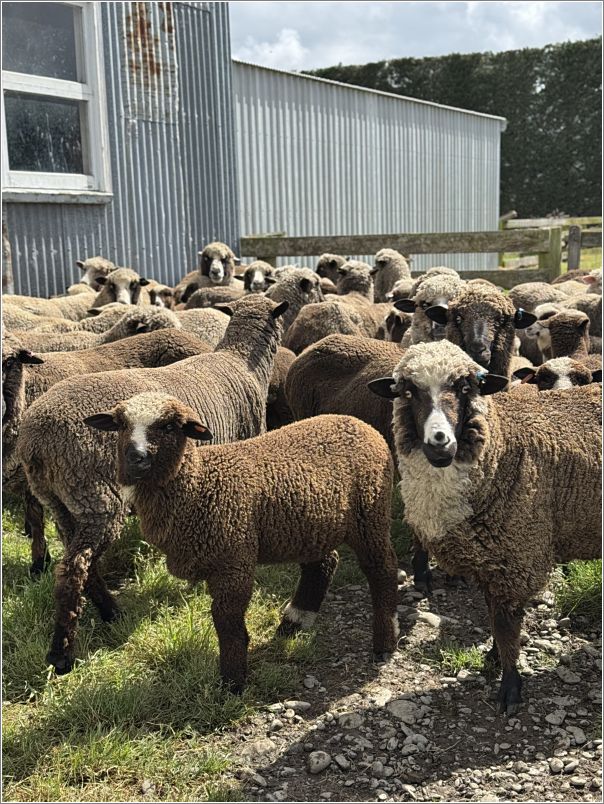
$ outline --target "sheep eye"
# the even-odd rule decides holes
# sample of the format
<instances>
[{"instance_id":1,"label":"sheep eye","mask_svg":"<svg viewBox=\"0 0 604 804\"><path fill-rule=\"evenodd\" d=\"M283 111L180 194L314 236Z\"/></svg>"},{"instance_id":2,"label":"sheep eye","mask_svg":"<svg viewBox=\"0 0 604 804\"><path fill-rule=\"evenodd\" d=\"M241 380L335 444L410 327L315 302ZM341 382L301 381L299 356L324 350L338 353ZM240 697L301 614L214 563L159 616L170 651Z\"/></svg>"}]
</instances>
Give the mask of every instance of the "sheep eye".
<instances>
[{"instance_id":1,"label":"sheep eye","mask_svg":"<svg viewBox=\"0 0 604 804\"><path fill-rule=\"evenodd\" d=\"M421 309L428 309L429 305L430 306L428 302L421 302L420 305Z\"/></svg>"},{"instance_id":2,"label":"sheep eye","mask_svg":"<svg viewBox=\"0 0 604 804\"><path fill-rule=\"evenodd\" d=\"M403 393L404 396L409 399L412 398L413 395L411 391L407 389Z\"/></svg>"},{"instance_id":3,"label":"sheep eye","mask_svg":"<svg viewBox=\"0 0 604 804\"><path fill-rule=\"evenodd\" d=\"M130 283L130 289L133 290L135 289L137 285L136 281L134 281Z\"/></svg>"},{"instance_id":4,"label":"sheep eye","mask_svg":"<svg viewBox=\"0 0 604 804\"><path fill-rule=\"evenodd\" d=\"M172 432L175 430L175 425L172 423L168 423L164 425L162 429L167 433Z\"/></svg>"},{"instance_id":5,"label":"sheep eye","mask_svg":"<svg viewBox=\"0 0 604 804\"><path fill-rule=\"evenodd\" d=\"M455 320L456 324L460 325L463 321L463 320L462 316L458 315L456 317L455 315Z\"/></svg>"},{"instance_id":6,"label":"sheep eye","mask_svg":"<svg viewBox=\"0 0 604 804\"><path fill-rule=\"evenodd\" d=\"M462 386L460 390L462 394L467 394L469 393L471 389L469 385L467 384L466 384Z\"/></svg>"}]
</instances>

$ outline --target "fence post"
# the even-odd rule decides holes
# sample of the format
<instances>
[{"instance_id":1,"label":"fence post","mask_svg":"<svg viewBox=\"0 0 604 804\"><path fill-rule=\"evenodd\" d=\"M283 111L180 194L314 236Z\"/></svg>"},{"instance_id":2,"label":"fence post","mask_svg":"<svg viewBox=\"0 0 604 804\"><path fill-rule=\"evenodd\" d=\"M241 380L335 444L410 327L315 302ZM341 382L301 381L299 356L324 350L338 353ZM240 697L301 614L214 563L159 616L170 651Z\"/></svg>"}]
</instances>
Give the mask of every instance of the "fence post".
<instances>
[{"instance_id":1,"label":"fence post","mask_svg":"<svg viewBox=\"0 0 604 804\"><path fill-rule=\"evenodd\" d=\"M567 269L570 270L578 269L580 266L581 244L581 227L573 224L569 229L567 240Z\"/></svg>"},{"instance_id":2,"label":"fence post","mask_svg":"<svg viewBox=\"0 0 604 804\"><path fill-rule=\"evenodd\" d=\"M518 214L516 210L512 210L499 217L499 221L498 228L501 231L505 230L507 221L517 218ZM498 267L503 267L504 252L500 252L498 255Z\"/></svg>"},{"instance_id":3,"label":"fence post","mask_svg":"<svg viewBox=\"0 0 604 804\"><path fill-rule=\"evenodd\" d=\"M549 282L560 274L561 270L562 234L562 227L552 227L547 230L549 234L549 248L547 252L539 253L539 270L545 273Z\"/></svg>"}]
</instances>

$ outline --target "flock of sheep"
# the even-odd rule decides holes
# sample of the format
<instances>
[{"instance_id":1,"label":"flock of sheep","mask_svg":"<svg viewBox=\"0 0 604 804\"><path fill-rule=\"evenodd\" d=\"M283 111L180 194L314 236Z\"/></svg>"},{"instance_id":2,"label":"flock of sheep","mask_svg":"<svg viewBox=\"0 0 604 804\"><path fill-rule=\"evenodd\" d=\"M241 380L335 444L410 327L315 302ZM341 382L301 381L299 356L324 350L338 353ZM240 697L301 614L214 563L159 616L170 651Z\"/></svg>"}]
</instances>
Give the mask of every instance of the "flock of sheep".
<instances>
[{"instance_id":1,"label":"flock of sheep","mask_svg":"<svg viewBox=\"0 0 604 804\"><path fill-rule=\"evenodd\" d=\"M301 569L298 587L284 611L278 632L289 635L313 623L338 565L337 546L348 543L368 579L373 609L374 660L385 662L397 647L397 560L390 538L392 488L397 467L405 518L414 535L414 581L417 588L431 594L430 556L449 574L468 577L484 591L494 639L488 660L502 669L499 709L512 715L521 701L521 679L516 667L524 607L544 585L554 564L601 555L601 336L602 272L571 271L552 282L517 285L507 295L485 279L465 281L452 269L438 266L413 279L407 258L389 248L377 252L374 266L325 253L314 270L292 266L276 269L260 261L239 268L230 248L216 241L200 252L200 266L172 289L97 256L78 263L83 279L60 298L2 297L3 486L24 499L25 532L32 541L32 575L44 572L51 561L44 535L44 510L51 514L66 549L55 577L56 620L48 660L60 674L73 668L75 635L85 595L108 622L120 612L99 570L99 557L119 534L129 511L137 514L144 538L164 551L169 571L181 579L208 582L219 645L221 679L237 693L246 685L248 637L244 622L257 563L297 562Z\"/></svg>"}]
</instances>

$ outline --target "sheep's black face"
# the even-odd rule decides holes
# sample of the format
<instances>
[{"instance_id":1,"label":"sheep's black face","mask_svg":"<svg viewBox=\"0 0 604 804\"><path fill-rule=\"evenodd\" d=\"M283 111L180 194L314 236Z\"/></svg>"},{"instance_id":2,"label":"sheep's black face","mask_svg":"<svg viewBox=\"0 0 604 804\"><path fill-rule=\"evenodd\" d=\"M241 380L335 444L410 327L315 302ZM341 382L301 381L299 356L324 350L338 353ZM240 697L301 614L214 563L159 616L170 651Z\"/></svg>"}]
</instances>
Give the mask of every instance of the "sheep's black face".
<instances>
[{"instance_id":1,"label":"sheep's black face","mask_svg":"<svg viewBox=\"0 0 604 804\"><path fill-rule=\"evenodd\" d=\"M492 364L493 354L511 356L513 340L515 336L515 316L511 303L500 305L498 298L493 304L488 298L478 298L466 303L461 299L449 306L446 332L447 338L462 348L477 363L487 369L495 371L503 371L501 366ZM507 310L508 305L512 309Z\"/></svg>"},{"instance_id":2,"label":"sheep's black face","mask_svg":"<svg viewBox=\"0 0 604 804\"><path fill-rule=\"evenodd\" d=\"M23 378L24 364L39 364L45 362L40 358L34 355L29 350L22 348L8 348L3 342L2 373L2 424L3 428L10 423L18 412L19 405L23 402L24 386Z\"/></svg>"}]
</instances>

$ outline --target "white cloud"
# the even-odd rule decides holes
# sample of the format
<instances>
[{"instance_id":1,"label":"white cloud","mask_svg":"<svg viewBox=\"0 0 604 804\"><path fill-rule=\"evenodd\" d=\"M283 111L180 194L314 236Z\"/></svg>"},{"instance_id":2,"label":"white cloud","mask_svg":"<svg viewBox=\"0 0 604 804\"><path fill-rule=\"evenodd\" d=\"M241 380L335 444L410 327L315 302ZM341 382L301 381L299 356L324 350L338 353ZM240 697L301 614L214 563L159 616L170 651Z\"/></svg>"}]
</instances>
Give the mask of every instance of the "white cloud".
<instances>
[{"instance_id":1,"label":"white cloud","mask_svg":"<svg viewBox=\"0 0 604 804\"><path fill-rule=\"evenodd\" d=\"M302 45L299 33L295 30L288 28L284 28L278 34L274 41L257 41L251 36L247 36L243 45L232 51L235 58L269 67L273 67L288 70L300 70L305 69L308 61L309 50Z\"/></svg>"}]
</instances>

